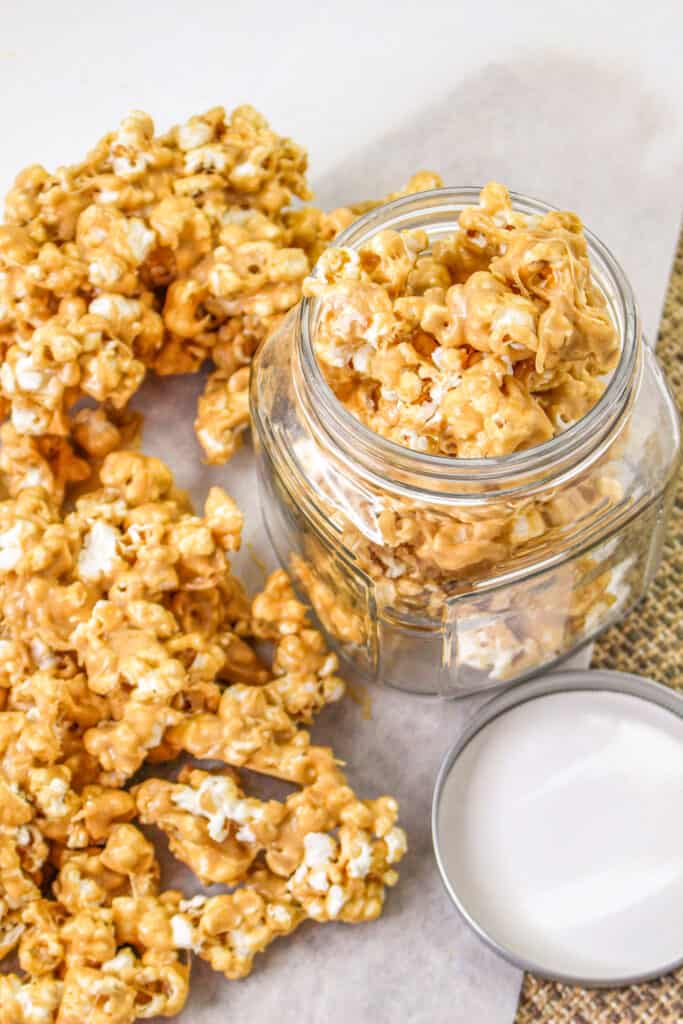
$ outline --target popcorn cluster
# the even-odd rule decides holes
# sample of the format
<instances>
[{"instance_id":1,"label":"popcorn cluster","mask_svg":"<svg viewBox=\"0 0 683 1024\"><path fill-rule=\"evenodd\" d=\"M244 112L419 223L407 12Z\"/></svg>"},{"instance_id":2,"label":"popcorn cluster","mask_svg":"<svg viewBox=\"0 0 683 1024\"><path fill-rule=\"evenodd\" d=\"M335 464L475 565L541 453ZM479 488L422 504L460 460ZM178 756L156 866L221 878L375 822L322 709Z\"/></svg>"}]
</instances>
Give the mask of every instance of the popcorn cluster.
<instances>
[{"instance_id":1,"label":"popcorn cluster","mask_svg":"<svg viewBox=\"0 0 683 1024\"><path fill-rule=\"evenodd\" d=\"M49 173L37 165L20 173L6 203L6 222L0 233L0 327L3 361L0 390L18 435L69 437L71 408L85 395L119 410L124 407L150 368L163 375L195 371L211 357L220 369L221 423L215 434L201 409L197 432L214 462L229 457L246 422L244 368L265 333L296 301L309 264L306 252L290 245L285 212L292 197L308 198L305 152L291 141L277 136L254 109L244 105L228 116L218 107L156 138L150 116L134 111L80 163ZM209 380L209 402L216 406L217 380Z\"/></svg>"},{"instance_id":2,"label":"popcorn cluster","mask_svg":"<svg viewBox=\"0 0 683 1024\"><path fill-rule=\"evenodd\" d=\"M397 804L391 797L361 802L351 790L330 749L314 746L305 727L322 707L345 694L337 663L280 570L252 602L231 570L230 555L239 548L243 517L232 500L219 487L210 490L201 516L195 515L159 459L113 450L98 465L98 486L60 508L60 488L24 487L0 506L0 954L17 953L22 974L0 977L0 1022L71 1024L86 1020L122 1023L180 1011L188 993L190 951L232 979L249 973L255 954L305 920L358 922L372 920L381 912L385 888L398 880L394 866L405 850L405 834L396 826ZM162 891L154 848L134 824L135 818L166 831L172 851L206 883L221 881L235 887L231 894L186 900L181 892ZM153 777L130 789L131 779L143 764L170 760L182 753L223 761L226 770L211 773L185 766L174 783ZM281 804L247 797L237 769L246 768L290 780L302 787ZM266 641L273 646L270 666L255 650Z\"/></svg>"},{"instance_id":3,"label":"popcorn cluster","mask_svg":"<svg viewBox=\"0 0 683 1024\"><path fill-rule=\"evenodd\" d=\"M319 711L345 694L336 661L280 571L252 601L229 566L240 541L243 516L226 493L213 487L198 517L162 462L135 453L143 421L128 405L149 370L161 375L188 373L213 364L194 426L209 462L223 462L233 453L248 422L248 363L259 344L299 299L303 281L328 242L364 208L290 208L292 199L309 199L304 150L274 133L254 109L241 106L229 116L218 107L159 137L148 115L134 112L80 163L49 173L37 165L20 173L8 198L0 238L0 464L7 496L0 510L0 957L16 955L21 973L0 974L0 1024L119 1024L178 1013L187 999L191 953L232 979L249 974L255 954L305 920L359 922L377 917L406 845L393 798L359 801L329 749L314 746L306 727ZM206 883L221 881L233 887L228 895L189 898L162 888L154 849L134 821L153 823L166 832L172 851ZM301 787L286 801L264 803L245 795L238 768L271 774ZM176 783L152 777L133 787L138 770L185 754L224 762L223 772L182 767ZM417 175L408 191L440 184L433 175Z\"/></svg>"},{"instance_id":4,"label":"popcorn cluster","mask_svg":"<svg viewBox=\"0 0 683 1024\"><path fill-rule=\"evenodd\" d=\"M241 106L227 116L224 108L216 107L157 137L150 116L134 111L80 163L49 173L37 164L21 172L6 200L6 222L0 229L0 411L8 414L15 435L41 445L59 446L65 460L78 459L80 441L71 414L77 401L87 396L116 413L124 408L150 369L161 375L190 373L213 363L198 411L195 430L209 462L222 463L232 456L248 423L248 365L258 345L300 298L302 284L324 246L366 206L325 212L312 207L290 208L291 199L309 199L305 152L289 139L277 136L253 107ZM406 188L414 192L440 183L434 175L420 174Z\"/></svg>"}]
</instances>

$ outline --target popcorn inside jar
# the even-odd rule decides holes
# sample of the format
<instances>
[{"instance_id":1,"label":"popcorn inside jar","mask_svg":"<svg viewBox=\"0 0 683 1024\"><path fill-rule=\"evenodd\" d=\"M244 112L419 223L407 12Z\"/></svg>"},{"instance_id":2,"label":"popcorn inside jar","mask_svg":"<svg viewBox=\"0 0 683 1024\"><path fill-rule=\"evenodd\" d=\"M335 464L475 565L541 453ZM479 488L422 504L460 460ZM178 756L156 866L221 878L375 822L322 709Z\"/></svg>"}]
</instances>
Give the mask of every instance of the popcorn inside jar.
<instances>
[{"instance_id":1,"label":"popcorn inside jar","mask_svg":"<svg viewBox=\"0 0 683 1024\"><path fill-rule=\"evenodd\" d=\"M676 454L676 421L650 352L643 347L633 293L617 262L574 213L558 211L491 182L481 190L443 188L397 199L353 224L325 250L303 284L304 302L263 346L254 363L251 396L266 519L280 559L290 569L336 649L368 677L413 692L453 696L514 682L570 654L625 612L644 592L663 529L651 508L666 508Z\"/></svg>"},{"instance_id":2,"label":"popcorn inside jar","mask_svg":"<svg viewBox=\"0 0 683 1024\"><path fill-rule=\"evenodd\" d=\"M506 188L493 182L482 189L479 206L462 209L456 230L431 244L425 230L382 230L355 251L333 246L321 256L314 274L304 281L304 294L320 301L314 341L315 352L327 382L340 402L362 423L383 437L419 452L468 459L504 455L543 443L582 417L596 404L619 357L619 339L602 294L592 279L587 246L580 220L574 214L555 212L533 218L514 211Z\"/></svg>"}]
</instances>

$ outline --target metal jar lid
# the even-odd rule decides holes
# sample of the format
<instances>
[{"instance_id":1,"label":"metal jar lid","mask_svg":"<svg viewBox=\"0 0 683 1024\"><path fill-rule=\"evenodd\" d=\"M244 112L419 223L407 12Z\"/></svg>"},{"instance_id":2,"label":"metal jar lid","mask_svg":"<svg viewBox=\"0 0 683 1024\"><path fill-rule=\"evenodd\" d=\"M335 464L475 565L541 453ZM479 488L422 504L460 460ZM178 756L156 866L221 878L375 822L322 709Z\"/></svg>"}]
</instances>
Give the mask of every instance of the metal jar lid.
<instances>
[{"instance_id":1,"label":"metal jar lid","mask_svg":"<svg viewBox=\"0 0 683 1024\"><path fill-rule=\"evenodd\" d=\"M588 987L621 986L664 975L683 964L683 697L666 687L634 675L596 670L558 672L509 689L483 706L444 759L436 782L432 810L432 836L438 867L447 891L462 916L487 944L512 963L539 976Z\"/></svg>"}]
</instances>

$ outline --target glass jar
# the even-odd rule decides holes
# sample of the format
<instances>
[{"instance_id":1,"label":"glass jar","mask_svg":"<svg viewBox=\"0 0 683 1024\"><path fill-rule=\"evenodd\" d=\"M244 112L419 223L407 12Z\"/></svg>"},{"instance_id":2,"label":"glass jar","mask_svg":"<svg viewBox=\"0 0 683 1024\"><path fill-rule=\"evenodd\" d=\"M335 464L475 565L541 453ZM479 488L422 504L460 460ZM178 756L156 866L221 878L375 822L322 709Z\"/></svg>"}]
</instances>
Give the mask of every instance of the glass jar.
<instances>
[{"instance_id":1,"label":"glass jar","mask_svg":"<svg viewBox=\"0 0 683 1024\"><path fill-rule=\"evenodd\" d=\"M621 340L621 358L599 401L586 416L546 443L502 457L464 460L415 452L372 433L339 402L325 380L312 346L320 303L305 298L261 348L253 363L250 397L263 516L276 553L315 612L333 647L362 675L409 692L450 697L463 696L523 679L572 653L626 613L642 597L658 566L679 456L679 427L675 406L652 349L642 342L638 311L630 285L606 246L586 231L594 280L603 293ZM355 250L381 229L424 229L432 243L454 231L462 207L478 203L478 188L450 188L405 197L365 214L334 242ZM512 193L513 208L530 215L545 214L552 207Z\"/></svg>"}]
</instances>

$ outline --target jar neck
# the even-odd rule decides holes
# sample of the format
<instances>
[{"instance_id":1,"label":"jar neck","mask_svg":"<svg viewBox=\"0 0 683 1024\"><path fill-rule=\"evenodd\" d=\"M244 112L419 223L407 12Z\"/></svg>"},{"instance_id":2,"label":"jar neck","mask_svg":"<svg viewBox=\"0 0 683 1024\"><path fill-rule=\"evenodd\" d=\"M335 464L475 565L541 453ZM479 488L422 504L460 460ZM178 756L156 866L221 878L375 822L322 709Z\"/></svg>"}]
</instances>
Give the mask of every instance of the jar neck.
<instances>
[{"instance_id":1,"label":"jar neck","mask_svg":"<svg viewBox=\"0 0 683 1024\"><path fill-rule=\"evenodd\" d=\"M495 492L497 498L516 497L550 485L557 485L600 457L609 448L633 399L641 362L641 334L639 313L632 289L620 265L596 236L585 230L594 281L603 293L620 339L620 359L600 399L585 416L548 442L506 456L466 459L415 452L373 432L347 410L328 385L315 353L313 342L320 305L317 299L304 299L298 308L294 362L295 384L300 405L319 444L370 482L415 498L478 504ZM478 202L479 187L441 189L403 197L367 213L336 238L335 244L356 250L381 230L424 230L432 243L456 231L461 210ZM555 208L525 196L511 192L512 208L531 216L542 216Z\"/></svg>"}]
</instances>

